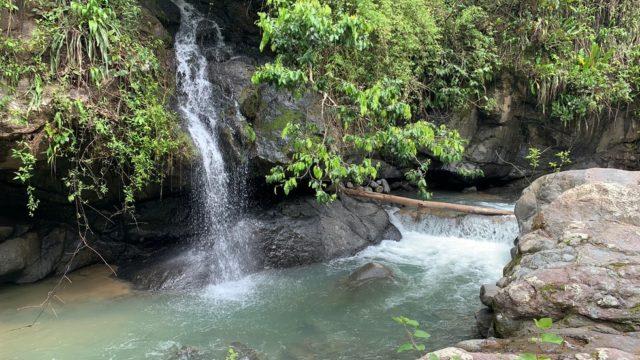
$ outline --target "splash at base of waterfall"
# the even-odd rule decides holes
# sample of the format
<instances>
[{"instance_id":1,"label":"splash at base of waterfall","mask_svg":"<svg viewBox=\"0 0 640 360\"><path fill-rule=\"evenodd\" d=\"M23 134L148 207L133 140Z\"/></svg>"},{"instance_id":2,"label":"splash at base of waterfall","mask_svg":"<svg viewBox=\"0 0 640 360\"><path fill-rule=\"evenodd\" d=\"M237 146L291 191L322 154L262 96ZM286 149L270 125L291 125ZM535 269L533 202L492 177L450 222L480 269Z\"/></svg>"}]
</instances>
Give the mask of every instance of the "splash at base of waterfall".
<instances>
[{"instance_id":1,"label":"splash at base of waterfall","mask_svg":"<svg viewBox=\"0 0 640 360\"><path fill-rule=\"evenodd\" d=\"M230 344L239 342L265 355L267 359L291 359L310 358L333 359L412 359L411 354L396 354L395 349L403 340L402 330L391 320L392 316L404 315L418 320L432 336L428 343L429 349L445 346L476 336L474 313L481 305L478 298L480 284L496 281L509 258L509 252L517 227L513 216L502 219L487 217L450 219L426 217L418 221L402 212L392 211L392 217L404 237L399 241L384 241L379 245L370 247L353 257L293 269L264 271L190 292L165 292L129 294L117 299L69 303L58 309L58 318L48 313L36 329L25 332L0 332L0 358L42 358L123 359L132 358L165 359L176 358L183 349L192 349L205 358L223 358ZM345 287L342 280L354 270L371 261L380 262L394 271L396 281L356 289ZM2 329L32 320L33 312L9 310L25 304L27 286L4 290L5 297L0 300L0 322ZM455 221L466 222L465 231L460 231ZM32 301L40 301L42 293L33 293Z\"/></svg>"},{"instance_id":2,"label":"splash at base of waterfall","mask_svg":"<svg viewBox=\"0 0 640 360\"><path fill-rule=\"evenodd\" d=\"M216 94L209 78L209 52L213 51L215 55L225 49L224 40L219 26L213 21L202 16L194 6L182 0L174 0L181 13L181 24L176 36L175 45L177 64L178 104L180 112L188 127L189 132L199 153L201 164L197 171L196 202L199 206L200 214L194 221L193 227L200 229L197 243L192 250L184 254L184 262L190 263L199 271L198 276L207 278L209 283L238 280L246 273L250 263L250 250L247 236L237 231L242 228L235 225L241 220L243 202L242 195L234 191L227 168L218 139L220 121L216 104ZM193 274L186 272L166 281L166 287L190 283L182 278ZM199 36L203 31L215 34L207 37L216 44L204 44ZM234 179L237 184L242 180Z\"/></svg>"}]
</instances>

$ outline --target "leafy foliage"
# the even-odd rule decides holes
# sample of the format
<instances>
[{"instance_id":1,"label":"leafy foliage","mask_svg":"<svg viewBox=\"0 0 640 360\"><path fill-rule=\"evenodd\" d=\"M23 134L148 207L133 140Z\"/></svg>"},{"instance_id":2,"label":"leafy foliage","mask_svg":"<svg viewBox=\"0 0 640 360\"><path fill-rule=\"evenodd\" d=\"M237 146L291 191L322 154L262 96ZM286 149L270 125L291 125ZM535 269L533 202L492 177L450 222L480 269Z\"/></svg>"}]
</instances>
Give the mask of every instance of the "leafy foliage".
<instances>
[{"instance_id":1,"label":"leafy foliage","mask_svg":"<svg viewBox=\"0 0 640 360\"><path fill-rule=\"evenodd\" d=\"M536 2L526 2L511 0L503 0L492 2L475 0L468 3L474 6L481 6L495 17L498 44L503 59L508 59L507 68L515 70L525 79L530 79L531 92L537 96L538 102L545 112L567 124L597 116L606 110L614 109L630 103L636 99L640 82L640 31L637 26L640 16L640 9L634 1L547 0Z\"/></svg>"},{"instance_id":2,"label":"leafy foliage","mask_svg":"<svg viewBox=\"0 0 640 360\"><path fill-rule=\"evenodd\" d=\"M465 142L457 132L433 125L417 116L423 98L435 98L443 87L462 80L447 73L431 72L442 52L440 29L433 15L434 11L446 9L443 3L432 5L417 0L387 1L365 1L271 0L267 2L269 12L261 13L258 23L263 32L261 49L268 47L278 55L274 61L259 68L252 78L255 84L267 83L290 91L297 96L312 89L322 97L322 124L289 124L281 134L292 142L293 155L291 164L274 168L267 179L288 193L302 180L307 181L320 201L330 201L336 197L328 193L347 180L360 184L377 176L377 170L371 160L373 155L382 155L408 168L406 177L418 186L423 197L428 197L425 175L432 157L444 162L460 161ZM425 87L425 76L430 76L435 87ZM356 161L342 157L347 153L355 155ZM431 102L448 103L442 97ZM469 86L479 85L478 81L470 81Z\"/></svg>"},{"instance_id":3,"label":"leafy foliage","mask_svg":"<svg viewBox=\"0 0 640 360\"><path fill-rule=\"evenodd\" d=\"M42 1L31 4L38 15L37 28L32 39L15 38L7 31L0 36L2 46L11 51L3 52L4 61L0 68L0 76L7 84L17 84L21 78L31 81L30 103L27 111L19 114L27 123L34 117L47 117L44 127L46 161L60 171L63 182L68 189L69 201L76 204L77 209L116 190L121 191L125 211L130 211L136 195L152 182L161 180L185 141L178 126L177 116L168 110L166 104L170 89L156 54L161 51L163 43L145 38L140 31L140 9L134 0L63 0L53 3ZM29 209L32 214L38 203L33 194L33 187L29 184L38 154L27 151L30 146L23 145L14 150L14 156L24 164L17 173L16 179L29 185ZM45 107L42 102L45 91L50 98ZM24 63L25 54L31 55L31 60ZM22 96L14 90L12 96Z\"/></svg>"},{"instance_id":4,"label":"leafy foliage","mask_svg":"<svg viewBox=\"0 0 640 360\"><path fill-rule=\"evenodd\" d=\"M561 171L566 166L572 164L571 157L571 152L568 150L558 152L554 155L556 160L548 162L548 166L556 173ZM539 168L540 164L540 159L543 154L546 150L541 151L540 149L534 147L530 147L525 157L534 172Z\"/></svg>"},{"instance_id":5,"label":"leafy foliage","mask_svg":"<svg viewBox=\"0 0 640 360\"><path fill-rule=\"evenodd\" d=\"M425 344L420 343L430 338L431 335L425 331L421 329L419 323L415 320L402 316L397 317L393 317L393 320L397 323L403 326L407 337L408 341L404 343L397 348L397 352L400 353L400 352L413 351L424 352L426 348Z\"/></svg>"},{"instance_id":6,"label":"leafy foliage","mask_svg":"<svg viewBox=\"0 0 640 360\"><path fill-rule=\"evenodd\" d=\"M428 195L424 176L429 160L437 157L428 146L419 148L417 159L411 153L386 152L387 147L369 146L369 139L418 121L427 121L438 112L477 106L487 109L496 107L495 100L487 94L487 89L500 74L506 72L527 85L529 94L550 121L558 121L568 127L589 127L597 119L619 109L633 108L640 89L640 9L634 1L545 0L537 2L468 0L459 1L379 0L270 0L258 23L263 31L262 48L268 48L277 55L275 62L263 66L254 76L254 83L271 83L298 95L309 90L317 91L323 99L323 126L319 126L321 133L299 132L306 143L308 139L316 144L294 158L294 162L302 161L310 166L301 172L287 166L275 169L269 180L290 190L312 173L314 167L322 168L324 177L310 182L319 198L332 199L324 194L340 181L349 180L356 183L374 173L367 165L370 157L384 155L392 162L400 164L409 157L407 177L419 186L423 196ZM555 172L570 163L569 153L559 151L549 165ZM335 166L324 169L328 159L324 153L341 157L328 156ZM358 159L360 167L350 168L352 159ZM341 158L349 153L349 162ZM315 152L321 155L312 161ZM363 142L369 147L358 147Z\"/></svg>"},{"instance_id":7,"label":"leafy foliage","mask_svg":"<svg viewBox=\"0 0 640 360\"><path fill-rule=\"evenodd\" d=\"M35 188L32 186L31 181L33 176L33 172L36 161L36 157L32 153L28 144L24 141L17 144L19 145L12 150L12 156L20 161L22 164L17 171L14 179L22 183L27 185L27 194L28 198L27 207L30 216L33 216L39 204L39 200L35 196Z\"/></svg>"},{"instance_id":8,"label":"leafy foliage","mask_svg":"<svg viewBox=\"0 0 640 360\"><path fill-rule=\"evenodd\" d=\"M539 344L548 344L561 345L564 343L564 339L560 336L554 333L546 332L548 330L553 326L553 321L551 318L545 317L546 318L534 319L534 323L537 328L542 331L538 336L530 339L531 342ZM524 353L517 358L520 360L547 360L550 358L546 356L530 353Z\"/></svg>"}]
</instances>

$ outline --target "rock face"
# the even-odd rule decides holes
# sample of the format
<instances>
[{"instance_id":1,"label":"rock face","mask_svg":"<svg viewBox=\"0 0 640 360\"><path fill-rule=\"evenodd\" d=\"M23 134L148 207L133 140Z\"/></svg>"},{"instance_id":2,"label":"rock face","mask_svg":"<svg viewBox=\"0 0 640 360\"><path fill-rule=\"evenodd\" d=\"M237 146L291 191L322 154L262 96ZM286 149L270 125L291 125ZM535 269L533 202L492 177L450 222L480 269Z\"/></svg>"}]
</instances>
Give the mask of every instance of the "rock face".
<instances>
[{"instance_id":1,"label":"rock face","mask_svg":"<svg viewBox=\"0 0 640 360\"><path fill-rule=\"evenodd\" d=\"M262 216L260 227L256 232L263 250L265 267L282 268L324 261L339 257L352 255L370 245L376 244L385 239L399 240L401 236L396 227L390 223L389 216L381 206L346 197L330 204L318 204L314 198L302 198L286 201Z\"/></svg>"},{"instance_id":2,"label":"rock face","mask_svg":"<svg viewBox=\"0 0 640 360\"><path fill-rule=\"evenodd\" d=\"M91 219L92 233L87 236L87 241L91 248L85 246L80 238L76 225L63 217L71 211L61 204L48 204L52 213L55 209L60 212L60 217L48 216L36 220L32 219L9 217L12 208L0 209L0 283L28 283L37 281L53 274L61 274L102 260L97 253L108 263L117 264L136 258L143 257L153 249L181 242L193 237L195 230L190 221L191 208L183 197L170 197L161 200L157 199L139 202L137 209L136 218L122 217L108 221L99 215Z\"/></svg>"},{"instance_id":3,"label":"rock face","mask_svg":"<svg viewBox=\"0 0 640 360\"><path fill-rule=\"evenodd\" d=\"M637 308L640 303L640 172L626 172L618 170L592 169L549 175L536 180L517 203L516 208L521 229L516 258L505 269L505 277L498 282L501 288L493 298L493 307L496 312L496 330L503 335L517 333L522 327L522 322L539 315L549 316L566 322L603 323L620 330L640 331L640 313Z\"/></svg>"},{"instance_id":4,"label":"rock face","mask_svg":"<svg viewBox=\"0 0 640 360\"><path fill-rule=\"evenodd\" d=\"M550 120L539 107L535 106L536 100L528 94L526 80L514 78L508 74L504 74L490 88L488 95L494 99L497 105L492 111L476 108L447 115L441 122L459 130L462 137L470 140L462 163L442 168L446 173L453 168L460 167L483 170L485 177L473 180L457 179L461 186L477 183L484 185L510 181L533 175L525 157L529 146L547 150L542 156L542 167L554 159L554 154L563 150L571 150L573 165L577 169L597 166L618 168L632 170L640 168L640 119L630 111L610 112L602 114L599 120L590 122L588 126L571 125L570 130L558 121ZM451 181L449 176L443 181ZM540 170L550 172L549 168Z\"/></svg>"},{"instance_id":5,"label":"rock face","mask_svg":"<svg viewBox=\"0 0 640 360\"><path fill-rule=\"evenodd\" d=\"M565 348L550 348L543 351L556 355L604 351L612 358L637 358L640 353L640 172L605 169L590 169L579 171L569 171L540 177L526 189L516 205L516 214L521 229L514 258L504 269L504 277L498 281L497 286L484 286L481 292L482 302L493 310L493 331L504 339L466 344L466 350L473 352L522 352L531 350L526 339L537 331L532 320L543 317L552 317L555 323L552 331L564 336ZM599 355L585 359L605 358Z\"/></svg>"},{"instance_id":6,"label":"rock face","mask_svg":"<svg viewBox=\"0 0 640 360\"><path fill-rule=\"evenodd\" d=\"M367 246L376 244L385 239L399 240L401 236L396 227L392 224L386 211L379 205L345 197L330 204L320 204L312 197L302 197L283 200L274 207L248 215L239 225L240 236L250 237L250 249L244 249L245 261L243 270L248 273L260 271L265 268L285 268L325 261L340 257L352 255ZM189 247L178 244L154 252L152 256L126 263L119 270L119 276L131 281L140 289L173 289L201 287L217 282L218 274L212 273L210 266L210 253L206 251L200 252ZM354 282L364 283L375 278L391 276L390 270L375 265L363 270Z\"/></svg>"}]
</instances>

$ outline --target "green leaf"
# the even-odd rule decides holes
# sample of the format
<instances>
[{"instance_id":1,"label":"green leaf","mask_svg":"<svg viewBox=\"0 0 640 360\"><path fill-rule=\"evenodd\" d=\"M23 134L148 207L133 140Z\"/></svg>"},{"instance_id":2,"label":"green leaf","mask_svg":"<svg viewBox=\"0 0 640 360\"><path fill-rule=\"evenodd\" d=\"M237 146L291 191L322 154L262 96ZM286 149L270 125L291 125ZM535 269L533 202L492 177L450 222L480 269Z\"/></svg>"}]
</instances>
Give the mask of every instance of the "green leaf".
<instances>
[{"instance_id":1,"label":"green leaf","mask_svg":"<svg viewBox=\"0 0 640 360\"><path fill-rule=\"evenodd\" d=\"M554 344L561 345L564 341L562 337L556 334L552 333L543 333L540 338L541 341L545 343L550 343Z\"/></svg>"},{"instance_id":2,"label":"green leaf","mask_svg":"<svg viewBox=\"0 0 640 360\"><path fill-rule=\"evenodd\" d=\"M534 322L537 328L538 327L540 329L550 329L553 324L553 320L550 318L546 317L544 318L538 319L534 319Z\"/></svg>"},{"instance_id":3,"label":"green leaf","mask_svg":"<svg viewBox=\"0 0 640 360\"><path fill-rule=\"evenodd\" d=\"M414 328L416 328L420 325L419 324L416 320L410 319L406 318L408 319L405 319L405 324Z\"/></svg>"},{"instance_id":4,"label":"green leaf","mask_svg":"<svg viewBox=\"0 0 640 360\"><path fill-rule=\"evenodd\" d=\"M425 331L418 329L414 332L413 336L417 338L426 339L428 339L431 335Z\"/></svg>"},{"instance_id":5,"label":"green leaf","mask_svg":"<svg viewBox=\"0 0 640 360\"><path fill-rule=\"evenodd\" d=\"M316 165L313 169L313 173L315 178L320 179L322 178L323 174L323 173L322 169L317 166Z\"/></svg>"},{"instance_id":6,"label":"green leaf","mask_svg":"<svg viewBox=\"0 0 640 360\"><path fill-rule=\"evenodd\" d=\"M537 360L537 356L535 354L529 353L523 353L525 354L521 354L518 358L518 360Z\"/></svg>"},{"instance_id":7,"label":"green leaf","mask_svg":"<svg viewBox=\"0 0 640 360\"><path fill-rule=\"evenodd\" d=\"M408 342L401 345L397 348L397 352L399 353L412 350L414 349L412 343Z\"/></svg>"}]
</instances>

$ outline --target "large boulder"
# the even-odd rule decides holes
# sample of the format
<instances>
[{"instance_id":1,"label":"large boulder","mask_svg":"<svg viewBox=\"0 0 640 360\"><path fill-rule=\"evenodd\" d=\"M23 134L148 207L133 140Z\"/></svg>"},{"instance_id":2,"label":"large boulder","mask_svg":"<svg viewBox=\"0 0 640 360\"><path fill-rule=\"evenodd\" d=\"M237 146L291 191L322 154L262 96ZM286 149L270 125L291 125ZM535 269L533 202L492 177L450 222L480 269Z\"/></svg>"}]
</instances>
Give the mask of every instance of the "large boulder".
<instances>
[{"instance_id":1,"label":"large boulder","mask_svg":"<svg viewBox=\"0 0 640 360\"><path fill-rule=\"evenodd\" d=\"M600 182L607 183L615 183L625 185L637 185L640 181L640 172L632 172L621 170L613 169L591 168L593 169L568 171L553 174L539 178L523 191L522 195L517 202L515 209L515 213L519 223L521 233L526 233L530 232L534 216L546 208L563 193L568 190L583 184Z\"/></svg>"},{"instance_id":2,"label":"large boulder","mask_svg":"<svg viewBox=\"0 0 640 360\"><path fill-rule=\"evenodd\" d=\"M640 173L617 170L592 169L547 175L537 180L526 190L515 207L521 229L516 257L505 269L504 277L497 283L501 288L493 298L496 329L502 336L518 333L531 318L546 316L561 320L567 325L604 323L618 330L640 331L640 313L637 309L640 298Z\"/></svg>"},{"instance_id":3,"label":"large boulder","mask_svg":"<svg viewBox=\"0 0 640 360\"><path fill-rule=\"evenodd\" d=\"M380 205L361 201L347 197L329 204L320 204L314 198L306 197L286 201L263 215L256 233L263 250L264 262L267 267L281 268L314 263L351 255L368 246L376 244L385 239L399 240L401 236L396 227L390 222L389 215Z\"/></svg>"},{"instance_id":4,"label":"large boulder","mask_svg":"<svg viewBox=\"0 0 640 360\"><path fill-rule=\"evenodd\" d=\"M640 172L600 169L578 170L542 176L530 185L516 204L516 214L521 229L514 258L504 269L504 277L497 282L497 288L486 285L481 293L482 302L491 307L493 314L493 330L506 340L466 343L464 351L484 353L490 352L503 353L532 352L528 337L539 331L534 327L533 319L550 316L555 322L552 331L561 335L565 339L564 347L543 349L555 358L573 359L576 354L602 351L616 358L636 358L640 354L640 218ZM602 357L584 357L598 359Z\"/></svg>"}]
</instances>

